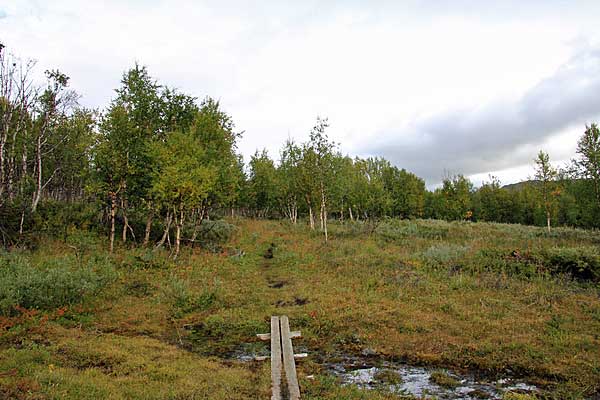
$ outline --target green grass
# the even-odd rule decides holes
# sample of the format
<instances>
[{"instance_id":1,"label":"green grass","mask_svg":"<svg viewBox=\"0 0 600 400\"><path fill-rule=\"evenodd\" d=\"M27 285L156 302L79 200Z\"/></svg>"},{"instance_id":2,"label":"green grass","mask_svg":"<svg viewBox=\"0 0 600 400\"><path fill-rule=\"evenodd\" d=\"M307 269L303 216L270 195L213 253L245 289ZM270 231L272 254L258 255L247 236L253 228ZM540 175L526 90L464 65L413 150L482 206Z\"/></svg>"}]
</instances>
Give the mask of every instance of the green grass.
<instances>
[{"instance_id":1,"label":"green grass","mask_svg":"<svg viewBox=\"0 0 600 400\"><path fill-rule=\"evenodd\" d=\"M104 239L80 235L63 242L47 240L37 251L0 254L0 300L7 311L0 319L0 397L23 399L83 398L164 399L210 398L215 399L268 398L270 384L269 363L240 362L227 357L243 349L261 349L254 334L268 331L270 315L289 315L292 329L302 331L303 337L294 341L309 351L309 358L298 363L298 374L305 399L372 399L395 398L392 394L340 385L317 361L320 357L358 354L367 347L384 357L433 366L475 369L491 374L501 374L508 370L544 387L547 398L584 398L600 391L600 289L594 277L600 232L560 228L548 233L540 228L501 224L430 221L386 221L377 226L360 223L331 223L331 239L326 245L318 233L281 221L233 220L226 226L230 241L201 248L184 248L176 264L168 259L168 251L154 253L141 249L119 248L112 257L104 251ZM35 295L10 295L14 283ZM262 257L272 242L275 246L273 260ZM36 276L38 284L28 286L26 276ZM579 269L591 273L573 280Z\"/></svg>"}]
</instances>

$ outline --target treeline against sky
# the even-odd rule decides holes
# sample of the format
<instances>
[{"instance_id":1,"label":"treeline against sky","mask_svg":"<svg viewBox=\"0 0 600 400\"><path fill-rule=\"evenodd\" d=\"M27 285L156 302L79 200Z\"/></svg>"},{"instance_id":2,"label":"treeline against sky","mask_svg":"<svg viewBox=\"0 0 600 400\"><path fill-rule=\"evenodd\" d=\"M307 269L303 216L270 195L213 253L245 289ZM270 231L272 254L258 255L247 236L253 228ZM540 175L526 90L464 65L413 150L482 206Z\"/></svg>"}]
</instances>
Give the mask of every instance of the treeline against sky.
<instances>
[{"instance_id":1,"label":"treeline against sky","mask_svg":"<svg viewBox=\"0 0 600 400\"><path fill-rule=\"evenodd\" d=\"M265 151L257 151L246 166L235 145L240 137L230 116L220 108L219 102L207 97L202 101L156 82L144 67L137 65L125 72L112 100L103 110L90 110L78 106L79 95L71 89L68 76L59 71L46 71L46 83L40 85L34 80L35 62L19 60L0 45L0 233L4 245L14 244L29 234L64 229L94 227L109 234L111 250L116 240L159 246L173 239L176 256L182 241L195 241L203 221L212 216L237 215L265 218L287 218L292 223L305 223L314 229L321 229L327 240L327 221L332 220L370 220L388 217L483 221L596 228L600 225L600 140L597 125L587 126L579 141L578 158L562 171L554 170L544 152L537 155L535 180L505 189L495 177L478 189L463 175L448 176L437 190L428 191L422 179L382 158L361 159L344 156L327 135L328 121L318 117L307 141L300 143L289 140L282 146L277 162Z\"/></svg>"}]
</instances>

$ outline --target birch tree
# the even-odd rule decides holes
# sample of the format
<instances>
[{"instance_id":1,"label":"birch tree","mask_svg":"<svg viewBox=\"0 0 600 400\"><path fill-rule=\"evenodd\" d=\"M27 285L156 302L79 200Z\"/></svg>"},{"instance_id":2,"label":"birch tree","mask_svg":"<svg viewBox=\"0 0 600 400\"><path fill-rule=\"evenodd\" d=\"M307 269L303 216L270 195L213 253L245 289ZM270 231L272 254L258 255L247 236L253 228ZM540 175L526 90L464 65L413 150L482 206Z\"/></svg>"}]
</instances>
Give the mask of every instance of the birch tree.
<instances>
[{"instance_id":1,"label":"birch tree","mask_svg":"<svg viewBox=\"0 0 600 400\"><path fill-rule=\"evenodd\" d=\"M579 175L585 179L590 180L594 191L597 208L600 209L600 130L597 125L598 124L593 123L589 126L586 127L585 131L578 141L577 152L580 158L574 162L579 169Z\"/></svg>"},{"instance_id":2,"label":"birch tree","mask_svg":"<svg viewBox=\"0 0 600 400\"><path fill-rule=\"evenodd\" d=\"M157 166L154 177L152 190L155 198L171 211L175 224L175 247L173 257L175 260L179 255L181 243L183 226L187 216L208 198L217 180L217 170L204 162L205 148L198 140L188 133L176 132L170 134L165 144L155 143L153 149Z\"/></svg>"},{"instance_id":3,"label":"birch tree","mask_svg":"<svg viewBox=\"0 0 600 400\"><path fill-rule=\"evenodd\" d=\"M311 168L313 172L319 196L320 206L320 218L321 228L324 234L325 241L328 242L328 231L327 227L328 211L327 207L330 188L334 176L333 163L335 144L329 140L325 132L329 125L327 119L317 118L317 121L310 134L310 140L308 144L307 151L312 157L313 164Z\"/></svg>"},{"instance_id":4,"label":"birch tree","mask_svg":"<svg viewBox=\"0 0 600 400\"><path fill-rule=\"evenodd\" d=\"M551 217L555 202L556 197L559 193L556 183L557 173L556 169L551 164L548 154L540 150L535 160L535 178L539 183L539 190L542 198L548 232L551 230Z\"/></svg>"}]
</instances>

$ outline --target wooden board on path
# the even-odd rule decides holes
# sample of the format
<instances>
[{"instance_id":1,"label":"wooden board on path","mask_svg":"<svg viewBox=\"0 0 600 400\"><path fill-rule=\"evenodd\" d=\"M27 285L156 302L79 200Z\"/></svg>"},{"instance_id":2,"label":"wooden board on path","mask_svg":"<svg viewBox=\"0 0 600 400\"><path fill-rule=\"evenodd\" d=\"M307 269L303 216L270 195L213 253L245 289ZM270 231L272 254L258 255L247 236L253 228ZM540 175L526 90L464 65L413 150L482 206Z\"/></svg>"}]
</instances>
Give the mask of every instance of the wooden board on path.
<instances>
[{"instance_id":1,"label":"wooden board on path","mask_svg":"<svg viewBox=\"0 0 600 400\"><path fill-rule=\"evenodd\" d=\"M287 316L280 316L281 340L281 345L283 352L283 362L289 395L289 400L300 400L300 392L297 378L296 369L289 325L289 321Z\"/></svg>"},{"instance_id":2,"label":"wooden board on path","mask_svg":"<svg viewBox=\"0 0 600 400\"><path fill-rule=\"evenodd\" d=\"M271 333L270 337L271 341L271 367L272 389L272 393L271 400L281 400L281 385L282 355L281 350L280 327L280 318L276 316L271 316Z\"/></svg>"},{"instance_id":3,"label":"wooden board on path","mask_svg":"<svg viewBox=\"0 0 600 400\"><path fill-rule=\"evenodd\" d=\"M294 354L292 342L292 338L302 337L300 331L290 331L288 316L271 316L271 330L270 334L258 334L257 336L262 340L270 340L271 344L271 367L272 389L271 400L300 400L300 391L296 372L295 359L308 357L306 353ZM284 374L287 385L282 385L282 378ZM255 360L263 360L268 357L256 357Z\"/></svg>"}]
</instances>

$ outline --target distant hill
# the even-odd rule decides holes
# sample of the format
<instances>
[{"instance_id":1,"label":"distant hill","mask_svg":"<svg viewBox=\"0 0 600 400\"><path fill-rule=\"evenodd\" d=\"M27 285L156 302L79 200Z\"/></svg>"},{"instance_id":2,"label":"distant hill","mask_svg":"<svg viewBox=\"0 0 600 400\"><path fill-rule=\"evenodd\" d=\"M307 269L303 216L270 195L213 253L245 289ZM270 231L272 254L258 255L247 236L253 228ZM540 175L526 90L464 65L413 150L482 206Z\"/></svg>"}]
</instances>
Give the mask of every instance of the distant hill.
<instances>
[{"instance_id":1,"label":"distant hill","mask_svg":"<svg viewBox=\"0 0 600 400\"><path fill-rule=\"evenodd\" d=\"M526 180L528 181L516 182L518 183L508 184L501 187L504 189L518 191L519 191L527 187L533 186L537 185L540 182L536 180Z\"/></svg>"}]
</instances>

